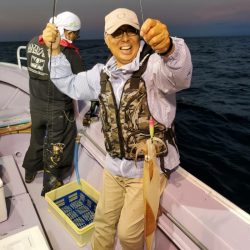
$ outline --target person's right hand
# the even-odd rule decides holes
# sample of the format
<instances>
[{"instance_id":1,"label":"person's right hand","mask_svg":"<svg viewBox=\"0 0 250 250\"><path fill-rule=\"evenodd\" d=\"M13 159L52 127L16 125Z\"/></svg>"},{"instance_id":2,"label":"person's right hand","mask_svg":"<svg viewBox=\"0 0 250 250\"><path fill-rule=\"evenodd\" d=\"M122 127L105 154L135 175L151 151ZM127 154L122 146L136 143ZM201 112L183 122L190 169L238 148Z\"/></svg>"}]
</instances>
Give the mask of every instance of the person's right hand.
<instances>
[{"instance_id":1,"label":"person's right hand","mask_svg":"<svg viewBox=\"0 0 250 250\"><path fill-rule=\"evenodd\" d=\"M46 27L43 31L43 32L42 36L44 41L46 45L49 49L50 50L52 48L52 55L58 55L60 52L60 35L57 28L54 24L50 23L48 23ZM51 46L52 43L52 47Z\"/></svg>"}]
</instances>

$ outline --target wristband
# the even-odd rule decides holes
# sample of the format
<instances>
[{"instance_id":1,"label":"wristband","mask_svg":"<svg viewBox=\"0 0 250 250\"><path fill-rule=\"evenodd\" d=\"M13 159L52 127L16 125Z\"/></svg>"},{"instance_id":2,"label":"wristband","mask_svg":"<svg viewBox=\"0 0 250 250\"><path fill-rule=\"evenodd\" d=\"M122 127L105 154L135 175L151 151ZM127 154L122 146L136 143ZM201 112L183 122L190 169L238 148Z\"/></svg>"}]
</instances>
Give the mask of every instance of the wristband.
<instances>
[{"instance_id":1,"label":"wristband","mask_svg":"<svg viewBox=\"0 0 250 250\"><path fill-rule=\"evenodd\" d=\"M171 37L169 37L170 41L169 48L167 49L168 50L162 53L157 53L161 56L165 56L172 50L173 46L173 41Z\"/></svg>"}]
</instances>

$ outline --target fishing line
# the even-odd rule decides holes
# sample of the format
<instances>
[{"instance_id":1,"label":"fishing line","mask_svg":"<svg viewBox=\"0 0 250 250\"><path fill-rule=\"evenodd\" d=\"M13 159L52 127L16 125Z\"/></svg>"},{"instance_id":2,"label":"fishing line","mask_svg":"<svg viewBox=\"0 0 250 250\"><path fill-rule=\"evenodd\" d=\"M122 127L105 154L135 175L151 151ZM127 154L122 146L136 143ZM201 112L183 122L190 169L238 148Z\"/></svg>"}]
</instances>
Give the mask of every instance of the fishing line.
<instances>
[{"instance_id":1,"label":"fishing line","mask_svg":"<svg viewBox=\"0 0 250 250\"><path fill-rule=\"evenodd\" d=\"M144 17L143 13L142 0L139 0L140 5L140 9L142 21L143 24L144 22Z\"/></svg>"}]
</instances>

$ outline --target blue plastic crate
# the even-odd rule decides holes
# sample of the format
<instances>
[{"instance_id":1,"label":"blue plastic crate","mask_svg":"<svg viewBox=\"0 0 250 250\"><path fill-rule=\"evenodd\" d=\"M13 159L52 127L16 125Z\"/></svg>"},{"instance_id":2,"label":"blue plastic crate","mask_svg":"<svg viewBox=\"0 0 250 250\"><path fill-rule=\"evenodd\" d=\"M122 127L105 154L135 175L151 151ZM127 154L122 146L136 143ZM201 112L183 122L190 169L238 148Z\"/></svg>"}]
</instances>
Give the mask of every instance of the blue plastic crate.
<instances>
[{"instance_id":1,"label":"blue plastic crate","mask_svg":"<svg viewBox=\"0 0 250 250\"><path fill-rule=\"evenodd\" d=\"M55 200L54 202L70 219L76 226L80 229L93 222L94 215L96 207L96 202L94 201L88 196L80 190L76 190L76 191L70 193L60 198Z\"/></svg>"}]
</instances>

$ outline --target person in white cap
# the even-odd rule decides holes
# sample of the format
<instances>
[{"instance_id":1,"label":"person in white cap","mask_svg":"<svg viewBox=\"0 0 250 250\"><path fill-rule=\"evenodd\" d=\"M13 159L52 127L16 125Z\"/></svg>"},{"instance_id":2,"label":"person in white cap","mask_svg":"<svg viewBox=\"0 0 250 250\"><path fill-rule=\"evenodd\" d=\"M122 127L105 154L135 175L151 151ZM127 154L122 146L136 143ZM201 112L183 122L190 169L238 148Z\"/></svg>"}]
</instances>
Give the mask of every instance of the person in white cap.
<instances>
[{"instance_id":1,"label":"person in white cap","mask_svg":"<svg viewBox=\"0 0 250 250\"><path fill-rule=\"evenodd\" d=\"M81 27L81 21L78 16L71 12L67 11L66 11L59 14L55 17L50 19L51 24L53 22L54 22L58 29L61 37L61 39L65 40L70 43L71 43L80 37L79 35Z\"/></svg>"},{"instance_id":2,"label":"person in white cap","mask_svg":"<svg viewBox=\"0 0 250 250\"><path fill-rule=\"evenodd\" d=\"M30 183L34 180L36 175L39 170L44 170L42 195L51 190L59 186L63 185L63 178L71 173L74 147L76 134L76 126L74 118L73 100L69 97L58 90L50 80L50 74L48 69L49 53L41 35L33 38L27 45L27 65L29 74L30 102L30 110L32 123L30 144L28 149L24 158L23 166L25 169L25 182ZM84 70L83 62L79 54L79 49L71 43L78 38L81 25L80 19L74 13L68 12L63 12L53 19L58 26L61 32L60 49L69 61L71 70L76 74ZM55 148L55 143L61 146L60 156Z\"/></svg>"},{"instance_id":3,"label":"person in white cap","mask_svg":"<svg viewBox=\"0 0 250 250\"><path fill-rule=\"evenodd\" d=\"M136 155L135 147L145 142L150 136L148 122L149 118L153 116L154 124L154 136L164 142L164 146L157 149L157 160L158 168L161 174L155 190L155 197L160 196L170 175L179 165L180 161L173 126L176 110L176 92L186 88L190 87L192 74L192 64L190 52L183 39L170 36L167 26L158 20L148 18L140 28L137 16L133 11L125 8L118 8L108 14L105 18L104 40L112 55L105 64L97 64L91 70L73 75L65 56L60 52L58 31L55 26L48 24L43 32L43 37L48 47L52 44L51 73L52 81L61 91L73 98L87 100L99 98L100 102L100 114L106 149L107 153L103 181L103 186L94 217L95 229L92 239L92 249L99 250L109 250L114 248L115 236L118 236L123 250L142 250L146 240L148 249L152 248L152 241L147 241L147 237L152 235L155 228L157 218L152 221L151 228L144 216L143 180L144 156L140 154ZM147 226L148 235L143 236ZM159 208L159 200L155 206Z\"/></svg>"}]
</instances>

